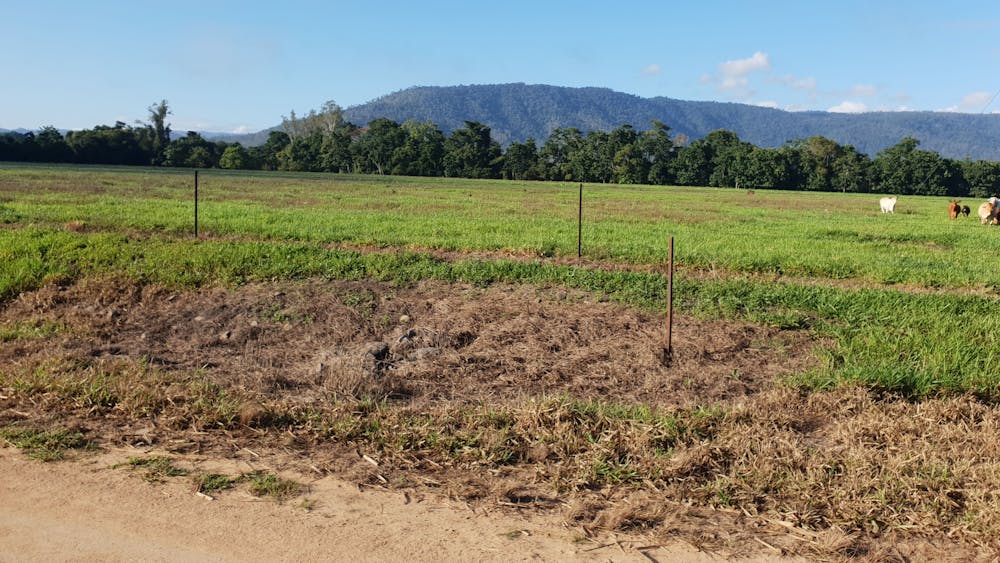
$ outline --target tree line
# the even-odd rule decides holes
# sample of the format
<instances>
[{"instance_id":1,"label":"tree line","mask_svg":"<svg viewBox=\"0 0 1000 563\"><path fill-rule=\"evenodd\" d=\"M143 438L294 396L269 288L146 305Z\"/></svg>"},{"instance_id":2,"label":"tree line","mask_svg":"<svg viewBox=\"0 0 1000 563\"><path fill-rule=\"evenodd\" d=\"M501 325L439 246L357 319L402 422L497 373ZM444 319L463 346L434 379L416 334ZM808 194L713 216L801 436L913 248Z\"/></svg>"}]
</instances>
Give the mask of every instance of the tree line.
<instances>
[{"instance_id":1,"label":"tree line","mask_svg":"<svg viewBox=\"0 0 1000 563\"><path fill-rule=\"evenodd\" d=\"M654 120L651 129L640 132L625 124L611 131L581 131L575 128L558 128L540 145L533 139L512 143L504 149L492 138L489 126L470 120L447 136L432 122L410 120L402 123L379 117L362 128L344 120L342 109L331 101L303 116L283 117L281 131L271 131L262 146L244 147L239 143L211 142L194 132L173 139L166 119L170 112L166 99L149 107L149 122L115 124L63 134L53 127L45 127L36 133L7 133L0 136L0 161L13 161L323 172L470 178L724 187L737 188L890 193L894 194L987 197L1000 194L1000 163L993 161L952 160L919 148L919 141L909 137L871 157L849 145L843 146L820 135L791 141L778 148L762 148L741 140L732 131L718 130L690 143L683 135L672 137L668 125Z\"/></svg>"}]
</instances>

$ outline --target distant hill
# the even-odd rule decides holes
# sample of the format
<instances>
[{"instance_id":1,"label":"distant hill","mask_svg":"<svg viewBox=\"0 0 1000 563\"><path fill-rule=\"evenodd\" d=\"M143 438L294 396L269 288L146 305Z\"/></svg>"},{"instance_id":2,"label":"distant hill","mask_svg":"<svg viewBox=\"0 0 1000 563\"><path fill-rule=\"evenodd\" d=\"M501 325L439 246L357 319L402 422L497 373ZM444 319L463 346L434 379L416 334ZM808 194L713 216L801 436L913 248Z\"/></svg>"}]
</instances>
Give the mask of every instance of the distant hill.
<instances>
[{"instance_id":1,"label":"distant hill","mask_svg":"<svg viewBox=\"0 0 1000 563\"><path fill-rule=\"evenodd\" d=\"M842 145L850 145L871 156L907 137L919 139L921 149L932 150L947 158L1000 160L1000 115L933 112L873 112L854 114L822 112L792 112L737 103L686 101L664 97L644 98L603 88L576 88L516 83L512 84L437 87L427 86L409 88L345 110L345 119L362 126L379 117L385 117L401 122L411 119L434 122L446 134L463 127L466 120L480 122L491 127L493 138L502 144L534 138L540 146L556 128L576 127L582 131L599 130L609 131L627 123L639 130L649 129L651 120L659 120L670 127L672 136L683 134L693 141L714 130L726 129L736 133L740 139L761 147L779 147L789 141L819 135L833 140ZM260 144L267 138L267 130L250 136L219 136L214 138L251 144Z\"/></svg>"}]
</instances>

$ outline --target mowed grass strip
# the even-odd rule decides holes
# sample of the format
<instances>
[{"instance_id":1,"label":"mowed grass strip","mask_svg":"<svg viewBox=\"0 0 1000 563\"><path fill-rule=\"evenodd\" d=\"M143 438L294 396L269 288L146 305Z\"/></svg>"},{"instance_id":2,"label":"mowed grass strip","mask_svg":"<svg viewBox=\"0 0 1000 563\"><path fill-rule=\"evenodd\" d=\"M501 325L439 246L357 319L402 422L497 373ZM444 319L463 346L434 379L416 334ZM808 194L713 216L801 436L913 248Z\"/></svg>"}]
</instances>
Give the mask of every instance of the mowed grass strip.
<instances>
[{"instance_id":1,"label":"mowed grass strip","mask_svg":"<svg viewBox=\"0 0 1000 563\"><path fill-rule=\"evenodd\" d=\"M1000 362L991 343L1000 330L1000 316L986 314L997 303L993 297L924 293L913 294L889 289L845 289L814 284L776 283L750 277L713 280L680 277L675 284L676 310L711 318L745 319L760 324L811 331L831 343L821 350L827 360L822 368L799 376L797 383L824 389L843 381L860 381L876 389L915 398L970 392L989 402L1000 399ZM346 280L370 279L405 284L427 279L478 284L511 283L558 284L602 294L628 305L661 312L666 306L666 280L658 272L612 271L551 264L540 261L482 260L446 261L421 253L367 253L328 249L309 244L132 237L103 233L88 234L27 228L0 232L0 298L7 299L48 282L62 283L94 275L123 275L138 283L150 282L175 287L194 287L218 283L234 285L254 281L318 278Z\"/></svg>"},{"instance_id":2,"label":"mowed grass strip","mask_svg":"<svg viewBox=\"0 0 1000 563\"><path fill-rule=\"evenodd\" d=\"M983 289L1000 288L1000 270L983 266L983 249L995 246L1000 230L981 226L976 218L947 219L947 197L900 197L894 216L879 213L878 194L847 194L756 190L754 195L726 188L584 185L584 254L588 259L636 264L660 264L666 261L669 236L676 237L676 260L688 268L783 276L858 280L872 283ZM201 174L199 227L203 236L322 243L342 243L417 250L497 251L542 256L576 256L578 184L316 174L205 171ZM23 165L5 165L0 168L0 223L19 226L60 227L73 224L79 229L185 236L193 232L193 174L191 170Z\"/></svg>"}]
</instances>

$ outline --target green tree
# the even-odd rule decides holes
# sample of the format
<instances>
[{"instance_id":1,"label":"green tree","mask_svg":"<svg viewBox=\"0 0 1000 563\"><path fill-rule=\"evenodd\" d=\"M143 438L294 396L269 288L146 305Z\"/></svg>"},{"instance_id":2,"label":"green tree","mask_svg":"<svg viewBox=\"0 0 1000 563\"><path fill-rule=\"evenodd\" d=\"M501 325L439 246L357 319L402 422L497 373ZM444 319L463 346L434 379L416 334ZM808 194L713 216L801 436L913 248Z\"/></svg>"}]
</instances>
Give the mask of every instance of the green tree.
<instances>
[{"instance_id":1,"label":"green tree","mask_svg":"<svg viewBox=\"0 0 1000 563\"><path fill-rule=\"evenodd\" d=\"M319 161L321 170L329 172L351 172L353 161L351 151L353 137L358 129L350 123L346 123L334 131L323 136L323 140L320 146Z\"/></svg>"},{"instance_id":2,"label":"green tree","mask_svg":"<svg viewBox=\"0 0 1000 563\"><path fill-rule=\"evenodd\" d=\"M249 151L251 158L257 166L265 170L278 170L280 163L278 155L282 150L290 144L290 139L286 133L282 131L270 131L267 139L264 144L256 147L251 147Z\"/></svg>"},{"instance_id":3,"label":"green tree","mask_svg":"<svg viewBox=\"0 0 1000 563\"><path fill-rule=\"evenodd\" d=\"M725 130L718 130L709 133L703 140L710 149L712 156L712 169L709 178L709 185L716 187L739 187L746 182L748 159L750 152L754 148L752 144L740 141L735 133Z\"/></svg>"},{"instance_id":4,"label":"green tree","mask_svg":"<svg viewBox=\"0 0 1000 563\"><path fill-rule=\"evenodd\" d=\"M480 178L497 178L499 174L499 162L502 152L498 143L492 139L490 128L483 124L471 121L465 121L466 127L453 131L446 141L443 162L445 175L449 177Z\"/></svg>"},{"instance_id":5,"label":"green tree","mask_svg":"<svg viewBox=\"0 0 1000 563\"><path fill-rule=\"evenodd\" d=\"M673 176L678 184L690 186L708 186L713 167L712 161L713 155L711 146L701 138L680 149L676 158L672 163Z\"/></svg>"},{"instance_id":6,"label":"green tree","mask_svg":"<svg viewBox=\"0 0 1000 563\"><path fill-rule=\"evenodd\" d=\"M396 150L404 145L407 135L397 122L386 118L379 118L370 122L368 126L354 142L352 151L356 156L355 162L359 164L358 172L374 172L380 175L391 172L391 168L393 157Z\"/></svg>"},{"instance_id":7,"label":"green tree","mask_svg":"<svg viewBox=\"0 0 1000 563\"><path fill-rule=\"evenodd\" d=\"M443 176L443 160L445 141L445 136L436 125L428 121L407 120L400 127L405 133L406 137L402 146L397 148L393 155L392 163L393 167L393 174L416 176Z\"/></svg>"},{"instance_id":8,"label":"green tree","mask_svg":"<svg viewBox=\"0 0 1000 563\"><path fill-rule=\"evenodd\" d=\"M677 156L677 146L670 136L668 126L657 120L653 120L651 129L641 133L637 143L637 147L648 166L646 181L650 184L659 185L666 185L674 182L672 163Z\"/></svg>"},{"instance_id":9,"label":"green tree","mask_svg":"<svg viewBox=\"0 0 1000 563\"><path fill-rule=\"evenodd\" d=\"M504 154L501 169L504 178L515 180L525 180L536 179L533 175L538 172L538 164L539 160L537 147L533 138L529 138L525 143L511 143Z\"/></svg>"},{"instance_id":10,"label":"green tree","mask_svg":"<svg viewBox=\"0 0 1000 563\"><path fill-rule=\"evenodd\" d=\"M958 171L956 166L942 158L935 152L918 150L919 141L908 136L897 144L878 153L873 161L873 171L876 182L882 192L901 194L963 196L959 189L961 184L956 177Z\"/></svg>"},{"instance_id":11,"label":"green tree","mask_svg":"<svg viewBox=\"0 0 1000 563\"><path fill-rule=\"evenodd\" d=\"M549 136L545 143L539 151L539 160L541 168L544 172L543 179L558 181L583 181L583 179L575 177L571 165L571 156L582 149L585 143L585 138L578 128L557 128Z\"/></svg>"},{"instance_id":12,"label":"green tree","mask_svg":"<svg viewBox=\"0 0 1000 563\"><path fill-rule=\"evenodd\" d=\"M219 160L219 167L225 169L246 169L250 167L251 159L246 149L239 143L233 143L225 148Z\"/></svg>"},{"instance_id":13,"label":"green tree","mask_svg":"<svg viewBox=\"0 0 1000 563\"><path fill-rule=\"evenodd\" d=\"M869 156L859 152L855 147L848 145L842 148L841 154L834 164L835 177L833 183L833 189L843 192L864 193L871 191L871 176L872 162Z\"/></svg>"},{"instance_id":14,"label":"green tree","mask_svg":"<svg viewBox=\"0 0 1000 563\"><path fill-rule=\"evenodd\" d=\"M606 138L607 142L599 153L601 162L601 172L608 182L623 184L636 184L645 183L648 172L648 162L637 146L639 135L631 125L623 125L610 132Z\"/></svg>"},{"instance_id":15,"label":"green tree","mask_svg":"<svg viewBox=\"0 0 1000 563\"><path fill-rule=\"evenodd\" d=\"M37 147L36 160L44 162L70 162L73 158L73 152L63 136L54 126L45 126L34 137L34 141Z\"/></svg>"},{"instance_id":16,"label":"green tree","mask_svg":"<svg viewBox=\"0 0 1000 563\"><path fill-rule=\"evenodd\" d=\"M97 126L90 130L70 131L65 138L66 142L73 151L75 161L80 163L101 164L132 165L149 165L149 153L140 144L141 135L133 128L118 120L113 127L105 126Z\"/></svg>"},{"instance_id":17,"label":"green tree","mask_svg":"<svg viewBox=\"0 0 1000 563\"><path fill-rule=\"evenodd\" d=\"M979 161L972 161L966 160L961 163L962 173L968 187L968 191L969 195L981 198L985 198L1000 195L1000 162L977 160Z\"/></svg>"},{"instance_id":18,"label":"green tree","mask_svg":"<svg viewBox=\"0 0 1000 563\"><path fill-rule=\"evenodd\" d=\"M343 118L343 110L332 100L324 103L319 111L311 110L304 116L298 117L293 110L288 117L282 117L282 128L289 141L288 145L279 150L275 155L280 169L300 171L320 171L341 167L341 150L342 146L339 141L343 138L342 129L348 125ZM327 141L327 137L341 133L339 138Z\"/></svg>"},{"instance_id":19,"label":"green tree","mask_svg":"<svg viewBox=\"0 0 1000 563\"><path fill-rule=\"evenodd\" d=\"M217 167L222 151L221 146L207 141L194 131L188 131L186 136L172 141L163 152L163 165L174 167L209 168Z\"/></svg>"},{"instance_id":20,"label":"green tree","mask_svg":"<svg viewBox=\"0 0 1000 563\"><path fill-rule=\"evenodd\" d=\"M150 152L151 154L151 163L155 165L162 163L163 159L163 152L170 143L171 130L170 124L166 123L166 118L171 112L165 99L148 107L149 117L149 126L151 134Z\"/></svg>"},{"instance_id":21,"label":"green tree","mask_svg":"<svg viewBox=\"0 0 1000 563\"><path fill-rule=\"evenodd\" d=\"M289 171L322 171L321 160L320 156L324 140L324 136L318 129L313 132L293 138L276 156L279 163L278 169Z\"/></svg>"},{"instance_id":22,"label":"green tree","mask_svg":"<svg viewBox=\"0 0 1000 563\"><path fill-rule=\"evenodd\" d=\"M798 156L789 150L753 147L746 157L741 186L758 189L797 189L796 180L796 164L793 160Z\"/></svg>"},{"instance_id":23,"label":"green tree","mask_svg":"<svg viewBox=\"0 0 1000 563\"><path fill-rule=\"evenodd\" d=\"M804 188L809 190L830 191L834 188L836 173L836 162L842 156L843 150L836 142L821 136L814 136L803 141L800 148L802 156L802 165L806 175Z\"/></svg>"}]
</instances>

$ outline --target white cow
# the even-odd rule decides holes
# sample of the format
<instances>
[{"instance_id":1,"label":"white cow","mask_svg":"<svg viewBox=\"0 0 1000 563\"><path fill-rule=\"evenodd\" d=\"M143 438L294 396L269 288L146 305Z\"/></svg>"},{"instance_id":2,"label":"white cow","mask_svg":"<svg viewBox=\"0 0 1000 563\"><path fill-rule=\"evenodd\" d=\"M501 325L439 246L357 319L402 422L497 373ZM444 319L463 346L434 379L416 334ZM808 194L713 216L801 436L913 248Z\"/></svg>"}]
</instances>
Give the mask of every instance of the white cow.
<instances>
[{"instance_id":1,"label":"white cow","mask_svg":"<svg viewBox=\"0 0 1000 563\"><path fill-rule=\"evenodd\" d=\"M997 224L1000 222L1000 218L998 218L998 213L1000 213L1000 206L997 205L998 201L996 198L991 198L990 201L985 202L980 205L978 211L978 215L983 225L990 224Z\"/></svg>"},{"instance_id":2,"label":"white cow","mask_svg":"<svg viewBox=\"0 0 1000 563\"><path fill-rule=\"evenodd\" d=\"M880 199L881 210L883 214L888 213L894 214L894 207L897 200L896 195L892 197L884 197Z\"/></svg>"}]
</instances>

